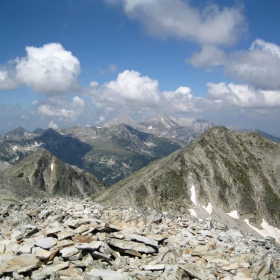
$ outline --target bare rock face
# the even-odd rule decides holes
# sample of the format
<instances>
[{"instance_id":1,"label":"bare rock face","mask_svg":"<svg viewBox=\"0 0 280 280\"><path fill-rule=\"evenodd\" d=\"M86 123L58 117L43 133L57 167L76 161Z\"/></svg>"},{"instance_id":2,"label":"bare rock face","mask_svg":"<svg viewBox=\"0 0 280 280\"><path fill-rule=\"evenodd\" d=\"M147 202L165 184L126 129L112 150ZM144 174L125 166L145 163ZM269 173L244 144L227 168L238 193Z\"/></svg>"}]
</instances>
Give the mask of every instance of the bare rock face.
<instances>
[{"instance_id":1,"label":"bare rock face","mask_svg":"<svg viewBox=\"0 0 280 280\"><path fill-rule=\"evenodd\" d=\"M51 198L43 200L27 199L10 207L8 213L5 207L0 205L1 228L0 233L0 280L25 279L37 280L46 279L105 279L109 280L116 279L124 280L139 279L177 280L189 279L210 280L227 279L231 280L276 279L280 276L280 256L279 251L269 238L263 238L242 233L237 229L230 228L223 224L211 218L205 219L197 219L189 215L170 212L157 212L142 208L118 208L109 206L105 207L98 203L86 200L59 198ZM23 212L27 213L38 213L25 222L20 219Z\"/></svg>"},{"instance_id":2,"label":"bare rock face","mask_svg":"<svg viewBox=\"0 0 280 280\"><path fill-rule=\"evenodd\" d=\"M9 168L0 174L0 200L3 202L7 201L7 202L24 198L30 196L39 197L59 195L64 196L88 196L100 191L104 188L93 175L87 172L84 172L78 168L62 162L46 150L39 150L28 157L16 165Z\"/></svg>"},{"instance_id":3,"label":"bare rock face","mask_svg":"<svg viewBox=\"0 0 280 280\"><path fill-rule=\"evenodd\" d=\"M222 127L214 127L193 141L189 145L165 158L156 161L113 186L100 195L96 200L118 205L130 205L151 207L162 211L171 209L177 211L187 211L194 206L214 207L217 213L230 213L237 210L241 220L248 220L250 224L258 226L262 223L263 219L275 227L280 228L280 144L272 141L256 133L246 133L242 134L234 132Z\"/></svg>"}]
</instances>

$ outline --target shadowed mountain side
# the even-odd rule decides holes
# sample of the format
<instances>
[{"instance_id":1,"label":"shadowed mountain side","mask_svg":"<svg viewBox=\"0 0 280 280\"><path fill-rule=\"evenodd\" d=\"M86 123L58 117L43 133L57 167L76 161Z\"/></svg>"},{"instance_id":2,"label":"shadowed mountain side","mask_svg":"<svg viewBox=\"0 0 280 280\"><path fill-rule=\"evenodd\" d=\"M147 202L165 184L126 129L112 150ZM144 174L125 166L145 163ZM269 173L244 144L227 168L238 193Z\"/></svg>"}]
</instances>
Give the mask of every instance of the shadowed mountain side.
<instances>
[{"instance_id":1,"label":"shadowed mountain side","mask_svg":"<svg viewBox=\"0 0 280 280\"><path fill-rule=\"evenodd\" d=\"M91 174L87 172L84 172L78 168L62 162L45 149L37 151L14 166L10 167L0 174L0 185L1 201L7 201L20 200L26 197L40 197L57 195L62 196L73 196L86 197L99 192L104 189L103 185L99 184L97 179Z\"/></svg>"},{"instance_id":2,"label":"shadowed mountain side","mask_svg":"<svg viewBox=\"0 0 280 280\"><path fill-rule=\"evenodd\" d=\"M93 147L86 143L79 140L79 139L63 135L59 133L52 129L48 129L41 135L29 141L35 141L39 143L43 143L42 147L47 150L51 152L54 156L58 157L63 162L83 168L83 156L91 150Z\"/></svg>"},{"instance_id":3,"label":"shadowed mountain side","mask_svg":"<svg viewBox=\"0 0 280 280\"><path fill-rule=\"evenodd\" d=\"M184 211L192 207L193 203L191 199L192 193L191 188L195 192L197 203L204 206L210 203L224 212L238 211L242 219L249 219L252 224L259 225L263 218L274 226L280 227L280 144L271 141L257 133L240 134L221 127L214 127L193 141L184 148L162 159L158 160L116 184L96 198L97 200L127 206L146 206L162 210L170 209Z\"/></svg>"}]
</instances>

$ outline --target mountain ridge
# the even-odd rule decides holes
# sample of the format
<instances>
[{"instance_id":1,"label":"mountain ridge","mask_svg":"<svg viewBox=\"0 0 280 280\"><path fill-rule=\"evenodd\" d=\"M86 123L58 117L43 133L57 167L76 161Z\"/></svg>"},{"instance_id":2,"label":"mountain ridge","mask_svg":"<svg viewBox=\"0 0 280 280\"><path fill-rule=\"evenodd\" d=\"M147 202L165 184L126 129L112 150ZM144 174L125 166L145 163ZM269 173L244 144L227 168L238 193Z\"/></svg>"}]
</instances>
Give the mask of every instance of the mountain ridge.
<instances>
[{"instance_id":1,"label":"mountain ridge","mask_svg":"<svg viewBox=\"0 0 280 280\"><path fill-rule=\"evenodd\" d=\"M108 202L118 205L125 205L129 202L133 205L141 206L141 205L161 210L170 209L176 210L189 208L193 207L192 195L197 196L197 203L207 206L209 202L220 207L224 213L237 210L242 219L248 219L251 224L259 226L263 218L273 226L280 228L280 215L279 211L280 199L280 144L271 141L259 134L254 133L242 134L230 131L223 127L214 127L193 141L185 147L164 158L152 163L116 184L95 199L99 201ZM195 188L195 194L191 191Z\"/></svg>"},{"instance_id":2,"label":"mountain ridge","mask_svg":"<svg viewBox=\"0 0 280 280\"><path fill-rule=\"evenodd\" d=\"M60 195L58 196L74 196L85 197L100 191L105 188L92 174L85 172L78 168L64 163L50 153L49 151L43 149L35 152L17 164L0 173L0 187L1 201L18 200L31 196L39 197Z\"/></svg>"}]
</instances>

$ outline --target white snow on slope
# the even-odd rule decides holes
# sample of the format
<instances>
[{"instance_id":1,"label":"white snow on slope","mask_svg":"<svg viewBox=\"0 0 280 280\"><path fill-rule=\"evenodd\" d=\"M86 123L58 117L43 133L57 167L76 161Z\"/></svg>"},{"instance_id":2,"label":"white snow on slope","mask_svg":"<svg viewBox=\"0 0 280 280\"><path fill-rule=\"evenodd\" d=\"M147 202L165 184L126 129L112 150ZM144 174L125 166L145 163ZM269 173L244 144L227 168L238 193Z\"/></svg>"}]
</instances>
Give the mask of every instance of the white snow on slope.
<instances>
[{"instance_id":1,"label":"white snow on slope","mask_svg":"<svg viewBox=\"0 0 280 280\"><path fill-rule=\"evenodd\" d=\"M197 205L196 196L195 187L196 186L192 185L191 190L191 201L196 205Z\"/></svg>"},{"instance_id":2,"label":"white snow on slope","mask_svg":"<svg viewBox=\"0 0 280 280\"><path fill-rule=\"evenodd\" d=\"M52 162L51 167L51 171L53 171L54 164Z\"/></svg>"},{"instance_id":3,"label":"white snow on slope","mask_svg":"<svg viewBox=\"0 0 280 280\"><path fill-rule=\"evenodd\" d=\"M229 213L225 213L234 219L239 219L239 216L237 210L234 210Z\"/></svg>"},{"instance_id":4,"label":"white snow on slope","mask_svg":"<svg viewBox=\"0 0 280 280\"><path fill-rule=\"evenodd\" d=\"M144 142L144 144L150 147L155 147L156 145L154 143L150 142Z\"/></svg>"},{"instance_id":5,"label":"white snow on slope","mask_svg":"<svg viewBox=\"0 0 280 280\"><path fill-rule=\"evenodd\" d=\"M276 242L279 243L280 243L280 229L274 227L270 225L263 219L261 226L263 229L261 230L251 225L250 224L248 219L243 220L253 229L257 232L262 236L265 237L270 236L274 238L275 238Z\"/></svg>"},{"instance_id":6,"label":"white snow on slope","mask_svg":"<svg viewBox=\"0 0 280 280\"><path fill-rule=\"evenodd\" d=\"M36 140L34 144L30 146L25 148L26 150L30 150L34 148L38 147L44 144L45 143L37 143Z\"/></svg>"},{"instance_id":7,"label":"white snow on slope","mask_svg":"<svg viewBox=\"0 0 280 280\"><path fill-rule=\"evenodd\" d=\"M212 212L212 206L210 202L209 202L206 208L203 204L203 207L211 216Z\"/></svg>"},{"instance_id":8,"label":"white snow on slope","mask_svg":"<svg viewBox=\"0 0 280 280\"><path fill-rule=\"evenodd\" d=\"M197 218L198 217L196 211L192 209L187 209L189 210L191 215L196 217Z\"/></svg>"}]
</instances>

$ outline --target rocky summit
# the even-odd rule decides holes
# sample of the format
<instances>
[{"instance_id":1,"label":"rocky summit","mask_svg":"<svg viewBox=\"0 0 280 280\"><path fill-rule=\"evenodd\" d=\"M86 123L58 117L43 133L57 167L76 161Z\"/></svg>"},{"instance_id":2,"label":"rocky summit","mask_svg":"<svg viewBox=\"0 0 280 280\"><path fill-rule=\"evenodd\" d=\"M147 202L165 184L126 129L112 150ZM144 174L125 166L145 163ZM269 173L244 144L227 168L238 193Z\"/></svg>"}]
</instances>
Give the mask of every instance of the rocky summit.
<instances>
[{"instance_id":1,"label":"rocky summit","mask_svg":"<svg viewBox=\"0 0 280 280\"><path fill-rule=\"evenodd\" d=\"M158 212L145 208L118 208L109 206L105 207L98 203L86 200L59 198L38 199L28 198L18 203L12 204L7 207L0 206L0 279L6 280L19 279L25 280L58 279L86 279L121 280L138 279L181 280L185 279L208 280L220 279L229 280L276 279L280 278L280 254L272 240L242 233L212 219L197 219L189 215L170 212Z\"/></svg>"}]
</instances>

